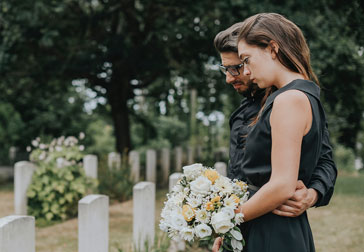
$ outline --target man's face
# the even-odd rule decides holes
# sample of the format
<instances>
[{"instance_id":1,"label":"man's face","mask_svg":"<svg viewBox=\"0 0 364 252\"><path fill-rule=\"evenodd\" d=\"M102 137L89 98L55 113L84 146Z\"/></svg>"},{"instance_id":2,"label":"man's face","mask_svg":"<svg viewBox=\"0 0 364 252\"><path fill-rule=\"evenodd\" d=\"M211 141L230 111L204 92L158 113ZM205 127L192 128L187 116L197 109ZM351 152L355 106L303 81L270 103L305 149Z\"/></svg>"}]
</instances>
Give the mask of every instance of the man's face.
<instances>
[{"instance_id":1,"label":"man's face","mask_svg":"<svg viewBox=\"0 0 364 252\"><path fill-rule=\"evenodd\" d=\"M251 84L251 82L249 76L243 75L243 68L239 68L239 75L235 76L231 75L227 70L226 75L226 82L227 84L231 84L238 93L246 96L250 95L252 82ZM234 65L238 65L241 64L241 60L239 58L237 53L235 52L224 52L220 54L222 63L223 66L226 67Z\"/></svg>"}]
</instances>

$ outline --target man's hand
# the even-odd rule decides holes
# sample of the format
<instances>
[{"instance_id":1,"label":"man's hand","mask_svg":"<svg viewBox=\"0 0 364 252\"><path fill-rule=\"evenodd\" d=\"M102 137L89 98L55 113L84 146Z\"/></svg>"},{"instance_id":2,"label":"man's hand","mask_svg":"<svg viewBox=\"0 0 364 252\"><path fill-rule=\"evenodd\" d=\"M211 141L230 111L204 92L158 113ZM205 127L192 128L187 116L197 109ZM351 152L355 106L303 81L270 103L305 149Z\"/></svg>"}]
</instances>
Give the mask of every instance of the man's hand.
<instances>
[{"instance_id":1,"label":"man's hand","mask_svg":"<svg viewBox=\"0 0 364 252\"><path fill-rule=\"evenodd\" d=\"M298 180L295 193L292 198L291 198L281 205L271 212L273 212L273 213L281 216L292 217L296 217L300 215L309 208L313 206L316 202L318 197L316 190L312 189L307 189L306 187L301 180Z\"/></svg>"},{"instance_id":2,"label":"man's hand","mask_svg":"<svg viewBox=\"0 0 364 252\"><path fill-rule=\"evenodd\" d=\"M220 248L222 246L222 242L224 240L220 237L217 237L214 242L212 249L212 252L218 252Z\"/></svg>"}]
</instances>

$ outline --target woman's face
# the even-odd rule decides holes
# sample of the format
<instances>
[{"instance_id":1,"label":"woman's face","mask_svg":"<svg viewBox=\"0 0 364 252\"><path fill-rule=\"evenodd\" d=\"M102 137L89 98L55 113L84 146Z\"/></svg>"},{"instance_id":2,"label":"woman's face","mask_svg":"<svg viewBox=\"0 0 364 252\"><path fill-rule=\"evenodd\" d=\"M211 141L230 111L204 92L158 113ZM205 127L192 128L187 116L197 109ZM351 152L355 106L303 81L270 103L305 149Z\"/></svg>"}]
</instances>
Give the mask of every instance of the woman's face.
<instances>
[{"instance_id":1,"label":"woman's face","mask_svg":"<svg viewBox=\"0 0 364 252\"><path fill-rule=\"evenodd\" d=\"M240 40L238 44L238 54L240 58L244 64L244 69L243 74L250 77L250 79L253 83L257 83L260 88L264 88L271 87L275 83L276 69L276 65L278 60L274 60L275 55L272 51L271 47L267 46L265 49L252 45L248 45L244 40Z\"/></svg>"}]
</instances>

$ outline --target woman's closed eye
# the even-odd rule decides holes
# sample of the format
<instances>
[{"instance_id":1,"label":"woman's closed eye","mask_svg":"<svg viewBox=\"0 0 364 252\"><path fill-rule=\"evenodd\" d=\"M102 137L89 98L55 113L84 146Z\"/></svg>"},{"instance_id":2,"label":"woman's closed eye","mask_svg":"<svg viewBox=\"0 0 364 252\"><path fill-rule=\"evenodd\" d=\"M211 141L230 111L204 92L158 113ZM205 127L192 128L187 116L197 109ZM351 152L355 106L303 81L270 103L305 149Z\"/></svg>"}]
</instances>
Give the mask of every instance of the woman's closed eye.
<instances>
[{"instance_id":1,"label":"woman's closed eye","mask_svg":"<svg viewBox=\"0 0 364 252\"><path fill-rule=\"evenodd\" d=\"M242 61L242 63L244 66L249 64L249 57L245 57Z\"/></svg>"}]
</instances>

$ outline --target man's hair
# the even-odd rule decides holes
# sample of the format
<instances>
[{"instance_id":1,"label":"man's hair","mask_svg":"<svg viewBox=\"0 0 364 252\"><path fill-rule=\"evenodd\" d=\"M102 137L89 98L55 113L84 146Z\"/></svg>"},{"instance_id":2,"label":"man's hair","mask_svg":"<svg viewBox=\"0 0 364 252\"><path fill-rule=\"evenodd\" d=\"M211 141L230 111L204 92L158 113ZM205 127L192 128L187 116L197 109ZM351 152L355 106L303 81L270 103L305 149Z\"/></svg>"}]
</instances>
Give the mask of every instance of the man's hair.
<instances>
[{"instance_id":1,"label":"man's hair","mask_svg":"<svg viewBox=\"0 0 364 252\"><path fill-rule=\"evenodd\" d=\"M233 25L227 29L220 32L216 35L214 41L214 45L216 49L219 53L228 52L238 52L237 44L238 40L238 36L240 32L243 22L240 22Z\"/></svg>"}]
</instances>

